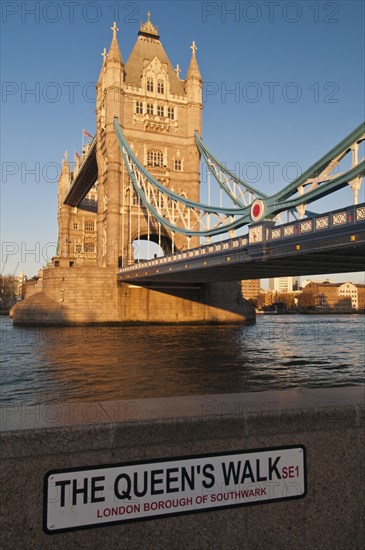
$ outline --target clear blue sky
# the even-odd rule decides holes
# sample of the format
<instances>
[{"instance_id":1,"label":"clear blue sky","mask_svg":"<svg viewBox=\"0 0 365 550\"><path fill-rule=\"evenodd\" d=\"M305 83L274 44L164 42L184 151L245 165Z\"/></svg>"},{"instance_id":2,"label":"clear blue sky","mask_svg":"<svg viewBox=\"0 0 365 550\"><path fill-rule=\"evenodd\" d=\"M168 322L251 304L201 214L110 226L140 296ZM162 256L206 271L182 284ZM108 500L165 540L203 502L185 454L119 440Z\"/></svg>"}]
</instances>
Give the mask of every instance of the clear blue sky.
<instances>
[{"instance_id":1,"label":"clear blue sky","mask_svg":"<svg viewBox=\"0 0 365 550\"><path fill-rule=\"evenodd\" d=\"M6 274L22 271L31 276L54 254L57 237L57 177L61 160L66 148L72 157L75 149L80 151L82 128L93 134L95 129L94 85L100 72L102 50L109 47L112 35L110 28L116 18L119 28L118 39L125 62L136 39L140 21L146 21L146 12L150 9L152 22L158 26L162 42L174 67L178 62L185 77L191 53L189 46L194 39L198 47L197 57L204 82L203 136L209 148L231 168L240 170L241 175L268 194L273 193L318 159L357 126L364 118L364 5L363 1L225 2L119 2L115 1L89 2L1 2L2 35L1 39L2 93L1 156L2 240L7 251L2 268ZM352 194L346 190L327 198L322 210L339 208L352 202ZM358 274L351 279L361 281L364 277ZM336 279L349 279L345 274Z\"/></svg>"}]
</instances>

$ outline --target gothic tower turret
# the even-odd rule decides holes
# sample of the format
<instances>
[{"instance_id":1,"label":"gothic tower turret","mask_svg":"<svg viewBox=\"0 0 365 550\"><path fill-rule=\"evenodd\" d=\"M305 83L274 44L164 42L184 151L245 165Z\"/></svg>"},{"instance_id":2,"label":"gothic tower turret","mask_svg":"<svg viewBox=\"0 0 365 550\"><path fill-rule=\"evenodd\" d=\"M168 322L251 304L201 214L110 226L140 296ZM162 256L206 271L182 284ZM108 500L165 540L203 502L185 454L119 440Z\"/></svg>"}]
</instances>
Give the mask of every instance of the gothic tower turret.
<instances>
[{"instance_id":1,"label":"gothic tower turret","mask_svg":"<svg viewBox=\"0 0 365 550\"><path fill-rule=\"evenodd\" d=\"M185 82L185 89L187 97L189 110L188 129L189 136L197 130L201 136L202 127L201 129L202 121L202 79L196 57L197 48L194 40L191 46L192 55Z\"/></svg>"},{"instance_id":2,"label":"gothic tower turret","mask_svg":"<svg viewBox=\"0 0 365 550\"><path fill-rule=\"evenodd\" d=\"M66 151L62 164L61 173L58 182L58 224L59 230L57 255L62 258L67 258L69 254L70 234L70 222L71 210L70 206L63 204L64 199L66 195L71 182L71 172L68 160L68 154Z\"/></svg>"},{"instance_id":3,"label":"gothic tower turret","mask_svg":"<svg viewBox=\"0 0 365 550\"><path fill-rule=\"evenodd\" d=\"M197 130L200 136L202 133L202 79L196 57L197 46L193 40L191 47L192 53L189 67L188 69L184 86L187 100L187 121L188 155L190 167L194 180L200 181L200 156L196 147L194 135ZM199 194L193 199L199 201Z\"/></svg>"},{"instance_id":4,"label":"gothic tower turret","mask_svg":"<svg viewBox=\"0 0 365 550\"><path fill-rule=\"evenodd\" d=\"M124 116L124 65L116 34L118 29L115 22L112 28L113 35L108 55L104 49L103 58L103 64L97 85L97 152L98 174L98 214L97 218L98 230L97 257L99 266L116 266L119 254L121 193L120 192L121 170L122 172L121 157L114 131L114 116L122 123Z\"/></svg>"}]
</instances>

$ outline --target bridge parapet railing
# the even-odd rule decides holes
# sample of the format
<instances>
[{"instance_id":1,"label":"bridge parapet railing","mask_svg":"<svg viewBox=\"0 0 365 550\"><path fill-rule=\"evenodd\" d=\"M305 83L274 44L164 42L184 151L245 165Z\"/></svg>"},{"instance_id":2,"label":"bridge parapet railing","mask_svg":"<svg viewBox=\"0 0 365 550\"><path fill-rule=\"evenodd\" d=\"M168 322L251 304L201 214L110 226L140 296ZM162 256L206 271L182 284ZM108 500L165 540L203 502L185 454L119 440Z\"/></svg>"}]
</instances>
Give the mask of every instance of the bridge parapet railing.
<instances>
[{"instance_id":1,"label":"bridge parapet railing","mask_svg":"<svg viewBox=\"0 0 365 550\"><path fill-rule=\"evenodd\" d=\"M194 258L211 254L218 254L224 251L237 250L250 246L254 247L264 242L276 242L281 239L285 240L291 238L312 233L320 232L341 226L361 222L365 220L365 203L344 208L331 212L277 226L267 228L266 235L259 238L253 243L249 243L249 235L236 237L215 243L206 244L187 251L181 252L132 265L119 269L121 273L138 269L150 266L161 265L167 262L177 262L187 258Z\"/></svg>"},{"instance_id":2,"label":"bridge parapet railing","mask_svg":"<svg viewBox=\"0 0 365 550\"><path fill-rule=\"evenodd\" d=\"M360 206L362 207L356 208L356 214L355 212L356 220L357 221L361 221L365 220L365 206Z\"/></svg>"},{"instance_id":3,"label":"bridge parapet railing","mask_svg":"<svg viewBox=\"0 0 365 550\"><path fill-rule=\"evenodd\" d=\"M312 219L308 219L300 222L300 232L303 233L307 233L313 231L313 221Z\"/></svg>"},{"instance_id":4,"label":"bridge parapet railing","mask_svg":"<svg viewBox=\"0 0 365 550\"><path fill-rule=\"evenodd\" d=\"M75 181L84 164L85 164L88 158L92 152L94 146L96 142L96 136L94 136L91 142L86 145L84 149L84 154L83 154L77 167L74 171L73 176L73 181Z\"/></svg>"}]
</instances>

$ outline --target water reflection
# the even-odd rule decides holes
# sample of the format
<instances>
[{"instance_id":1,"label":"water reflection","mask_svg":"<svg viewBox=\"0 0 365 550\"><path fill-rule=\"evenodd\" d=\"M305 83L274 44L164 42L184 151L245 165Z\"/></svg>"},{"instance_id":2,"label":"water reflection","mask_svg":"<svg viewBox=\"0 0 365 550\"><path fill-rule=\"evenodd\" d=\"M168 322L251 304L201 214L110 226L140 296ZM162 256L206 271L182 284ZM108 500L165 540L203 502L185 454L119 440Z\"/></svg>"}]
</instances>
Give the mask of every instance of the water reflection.
<instances>
[{"instance_id":1,"label":"water reflection","mask_svg":"<svg viewBox=\"0 0 365 550\"><path fill-rule=\"evenodd\" d=\"M1 330L3 345L1 399L2 403L44 403L137 398L216 393L225 393L303 387L346 385L364 383L363 362L364 347L363 340L364 317L359 315L333 316L259 316L255 326L160 326L138 327L59 327L31 328L13 327L9 318L1 318Z\"/></svg>"}]
</instances>

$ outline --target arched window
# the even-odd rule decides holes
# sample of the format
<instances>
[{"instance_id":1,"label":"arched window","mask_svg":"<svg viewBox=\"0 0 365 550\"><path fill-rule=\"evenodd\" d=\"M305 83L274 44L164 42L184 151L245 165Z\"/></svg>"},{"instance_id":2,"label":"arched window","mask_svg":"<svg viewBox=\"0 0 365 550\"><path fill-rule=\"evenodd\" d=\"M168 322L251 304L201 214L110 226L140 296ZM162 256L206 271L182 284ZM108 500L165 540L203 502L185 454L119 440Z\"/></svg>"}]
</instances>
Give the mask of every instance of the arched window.
<instances>
[{"instance_id":1,"label":"arched window","mask_svg":"<svg viewBox=\"0 0 365 550\"><path fill-rule=\"evenodd\" d=\"M151 78L147 78L147 91L152 92L153 92L154 88L154 86L153 79Z\"/></svg>"},{"instance_id":2,"label":"arched window","mask_svg":"<svg viewBox=\"0 0 365 550\"><path fill-rule=\"evenodd\" d=\"M147 165L151 167L163 167L163 154L161 150L152 148L147 151Z\"/></svg>"},{"instance_id":3,"label":"arched window","mask_svg":"<svg viewBox=\"0 0 365 550\"><path fill-rule=\"evenodd\" d=\"M125 192L125 199L124 203L125 207L128 207L129 205L134 206L138 206L139 204L139 198L137 194L134 190L133 188L131 189L127 189Z\"/></svg>"},{"instance_id":4,"label":"arched window","mask_svg":"<svg viewBox=\"0 0 365 550\"><path fill-rule=\"evenodd\" d=\"M132 195L132 205L134 206L138 206L139 202L139 198L137 194L134 190L133 188Z\"/></svg>"},{"instance_id":5,"label":"arched window","mask_svg":"<svg viewBox=\"0 0 365 550\"><path fill-rule=\"evenodd\" d=\"M158 80L157 85L157 91L159 94L163 94L164 92L164 84L163 80Z\"/></svg>"}]
</instances>

